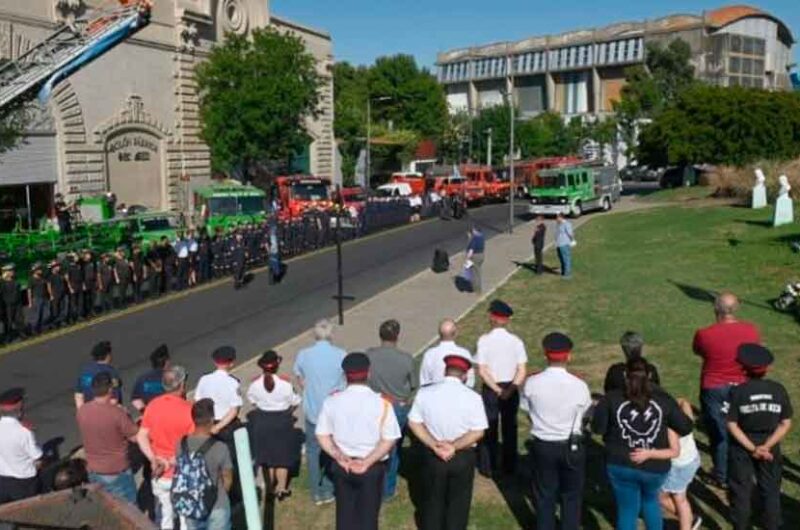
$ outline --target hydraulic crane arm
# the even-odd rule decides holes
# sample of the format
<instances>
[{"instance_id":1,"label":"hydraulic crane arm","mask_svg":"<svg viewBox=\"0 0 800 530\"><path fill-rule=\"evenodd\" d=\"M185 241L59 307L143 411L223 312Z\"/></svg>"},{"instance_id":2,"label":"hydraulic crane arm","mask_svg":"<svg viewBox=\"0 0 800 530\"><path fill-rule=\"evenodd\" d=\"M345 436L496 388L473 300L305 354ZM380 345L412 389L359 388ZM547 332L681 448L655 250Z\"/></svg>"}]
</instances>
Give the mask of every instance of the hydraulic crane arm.
<instances>
[{"instance_id":1,"label":"hydraulic crane arm","mask_svg":"<svg viewBox=\"0 0 800 530\"><path fill-rule=\"evenodd\" d=\"M149 23L150 2L146 0L120 1L122 5L88 19L78 20L73 24L61 26L52 34L15 60L11 60L0 66L0 109L30 97L38 89L40 101L45 102L56 84L70 75L89 62L112 48Z\"/></svg>"}]
</instances>

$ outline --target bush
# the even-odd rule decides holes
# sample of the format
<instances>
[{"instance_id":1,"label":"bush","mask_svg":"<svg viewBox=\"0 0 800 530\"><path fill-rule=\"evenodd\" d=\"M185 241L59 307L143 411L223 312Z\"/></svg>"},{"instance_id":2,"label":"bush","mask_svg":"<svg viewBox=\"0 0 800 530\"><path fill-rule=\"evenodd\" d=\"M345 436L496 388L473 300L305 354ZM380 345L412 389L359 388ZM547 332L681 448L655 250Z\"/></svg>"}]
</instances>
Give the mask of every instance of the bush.
<instances>
[{"instance_id":1,"label":"bush","mask_svg":"<svg viewBox=\"0 0 800 530\"><path fill-rule=\"evenodd\" d=\"M741 167L727 166L719 166L706 173L701 183L715 189L715 195L723 197L734 197L748 201L750 197L752 188L755 183L755 168L761 168L767 178L766 183L768 196L770 201L774 200L779 189L778 176L786 174L792 187L790 194L794 199L800 199L800 159L789 162L776 162L766 161Z\"/></svg>"}]
</instances>

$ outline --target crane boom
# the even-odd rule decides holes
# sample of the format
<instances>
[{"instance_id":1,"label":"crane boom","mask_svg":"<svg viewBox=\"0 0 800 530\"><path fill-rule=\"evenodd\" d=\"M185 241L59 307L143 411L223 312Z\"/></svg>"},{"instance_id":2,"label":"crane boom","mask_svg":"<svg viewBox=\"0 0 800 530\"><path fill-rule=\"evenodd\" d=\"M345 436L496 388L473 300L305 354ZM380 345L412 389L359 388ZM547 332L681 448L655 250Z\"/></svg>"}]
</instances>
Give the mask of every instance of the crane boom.
<instances>
[{"instance_id":1,"label":"crane boom","mask_svg":"<svg viewBox=\"0 0 800 530\"><path fill-rule=\"evenodd\" d=\"M150 5L146 0L132 2L128 2L112 10L104 12L90 19L76 20L73 24L60 26L52 34L19 57L8 61L0 66L0 109L30 97L34 91L39 90L39 97L42 102L46 101L55 85L95 58L109 50L149 23Z\"/></svg>"}]
</instances>

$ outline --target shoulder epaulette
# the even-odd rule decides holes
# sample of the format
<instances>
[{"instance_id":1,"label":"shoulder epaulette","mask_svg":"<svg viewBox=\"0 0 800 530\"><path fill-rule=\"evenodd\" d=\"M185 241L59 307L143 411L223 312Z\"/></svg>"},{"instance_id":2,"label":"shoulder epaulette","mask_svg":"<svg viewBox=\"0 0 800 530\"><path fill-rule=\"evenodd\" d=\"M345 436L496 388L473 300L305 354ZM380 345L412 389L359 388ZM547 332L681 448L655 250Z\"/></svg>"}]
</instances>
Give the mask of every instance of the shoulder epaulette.
<instances>
[{"instance_id":1,"label":"shoulder epaulette","mask_svg":"<svg viewBox=\"0 0 800 530\"><path fill-rule=\"evenodd\" d=\"M279 373L278 378L286 382L291 382L291 377L287 374L280 374Z\"/></svg>"}]
</instances>

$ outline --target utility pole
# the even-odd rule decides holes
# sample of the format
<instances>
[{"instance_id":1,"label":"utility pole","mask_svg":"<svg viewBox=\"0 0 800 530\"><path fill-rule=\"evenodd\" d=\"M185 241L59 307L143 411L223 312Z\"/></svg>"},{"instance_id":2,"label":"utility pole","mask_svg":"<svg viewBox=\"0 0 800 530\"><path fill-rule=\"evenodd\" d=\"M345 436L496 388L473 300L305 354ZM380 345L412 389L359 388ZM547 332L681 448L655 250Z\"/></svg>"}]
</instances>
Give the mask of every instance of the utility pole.
<instances>
[{"instance_id":1,"label":"utility pole","mask_svg":"<svg viewBox=\"0 0 800 530\"><path fill-rule=\"evenodd\" d=\"M493 131L491 127L486 130L487 138L487 166L492 167L492 135Z\"/></svg>"},{"instance_id":2,"label":"utility pole","mask_svg":"<svg viewBox=\"0 0 800 530\"><path fill-rule=\"evenodd\" d=\"M513 98L513 88L509 97L510 121L510 134L509 157L509 179L510 183L509 194L509 224L508 229L509 233L513 233L513 229L515 213L514 202L516 189L515 186L515 163L514 159L515 149L515 110Z\"/></svg>"},{"instance_id":3,"label":"utility pole","mask_svg":"<svg viewBox=\"0 0 800 530\"><path fill-rule=\"evenodd\" d=\"M341 192L341 186L337 184L336 189L336 195L338 199L338 207L336 211L336 221L335 234L336 244L337 266L337 293L333 298L337 300L338 316L339 326L344 325L344 300L352 301L356 298L344 294L343 285L342 241L341 232L342 216L344 212L344 207L343 198Z\"/></svg>"}]
</instances>

